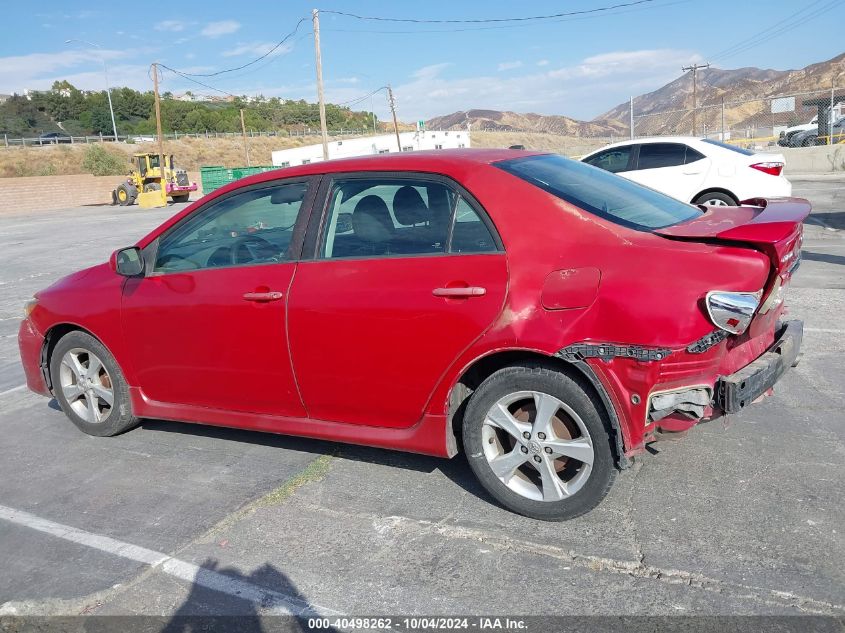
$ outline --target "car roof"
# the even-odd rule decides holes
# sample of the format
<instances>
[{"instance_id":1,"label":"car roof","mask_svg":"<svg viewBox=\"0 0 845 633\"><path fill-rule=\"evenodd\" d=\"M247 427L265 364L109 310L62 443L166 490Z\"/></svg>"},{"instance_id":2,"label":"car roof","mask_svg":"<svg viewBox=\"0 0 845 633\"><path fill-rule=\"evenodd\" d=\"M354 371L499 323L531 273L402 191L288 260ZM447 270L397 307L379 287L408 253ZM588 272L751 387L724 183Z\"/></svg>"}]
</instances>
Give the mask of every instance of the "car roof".
<instances>
[{"instance_id":1,"label":"car roof","mask_svg":"<svg viewBox=\"0 0 845 633\"><path fill-rule=\"evenodd\" d=\"M698 136L655 136L653 137L639 137L634 139L630 139L606 145L589 153L590 155L602 150L635 144L654 143L658 142L671 143L686 143L686 144L702 142L705 138Z\"/></svg>"},{"instance_id":2,"label":"car roof","mask_svg":"<svg viewBox=\"0 0 845 633\"><path fill-rule=\"evenodd\" d=\"M309 164L276 169L234 181L218 191L226 191L283 177L287 178L353 171L394 171L425 172L447 174L462 170L473 165L486 165L505 160L547 154L548 152L494 148L464 148L460 149L428 150L373 155L314 162Z\"/></svg>"}]
</instances>

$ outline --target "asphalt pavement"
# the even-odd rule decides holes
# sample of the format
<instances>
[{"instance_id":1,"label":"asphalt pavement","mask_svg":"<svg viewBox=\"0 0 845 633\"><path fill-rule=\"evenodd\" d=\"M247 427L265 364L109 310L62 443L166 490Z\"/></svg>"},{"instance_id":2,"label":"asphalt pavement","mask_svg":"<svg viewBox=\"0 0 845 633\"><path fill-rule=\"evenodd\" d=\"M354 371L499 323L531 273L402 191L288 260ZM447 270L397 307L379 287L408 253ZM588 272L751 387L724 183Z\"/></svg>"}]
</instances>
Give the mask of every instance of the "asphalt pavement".
<instances>
[{"instance_id":1,"label":"asphalt pavement","mask_svg":"<svg viewBox=\"0 0 845 633\"><path fill-rule=\"evenodd\" d=\"M807 221L802 264L786 296L791 316L806 320L802 363L784 377L774 396L728 420L700 425L681 441L661 443L619 476L609 496L594 512L560 525L534 521L502 510L479 488L462 458L446 460L306 439L156 421L114 438L91 438L76 430L52 401L25 391L15 338L23 304L34 292L71 271L105 260L114 249L131 243L176 211L89 207L24 215L0 215L0 501L0 614L243 614L287 613L400 614L698 614L845 615L845 412L845 177L793 180L796 194L810 199L815 209Z\"/></svg>"}]
</instances>

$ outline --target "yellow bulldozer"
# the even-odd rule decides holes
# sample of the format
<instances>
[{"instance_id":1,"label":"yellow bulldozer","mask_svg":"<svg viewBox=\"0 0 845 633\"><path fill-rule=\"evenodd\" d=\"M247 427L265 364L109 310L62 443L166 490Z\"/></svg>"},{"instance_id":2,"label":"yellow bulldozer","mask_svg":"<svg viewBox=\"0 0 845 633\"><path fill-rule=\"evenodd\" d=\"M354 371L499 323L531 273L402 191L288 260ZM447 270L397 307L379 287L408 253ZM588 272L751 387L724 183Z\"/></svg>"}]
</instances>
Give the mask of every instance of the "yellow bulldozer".
<instances>
[{"instance_id":1,"label":"yellow bulldozer","mask_svg":"<svg viewBox=\"0 0 845 633\"><path fill-rule=\"evenodd\" d=\"M197 184L189 181L187 171L174 167L173 155L165 155L165 167L162 174L160 166L160 155L151 153L133 155L132 168L126 180L119 185L112 192L112 204L127 206L134 204L137 199L141 205L147 207L164 205L168 196L175 202L187 202L191 192L197 191Z\"/></svg>"}]
</instances>

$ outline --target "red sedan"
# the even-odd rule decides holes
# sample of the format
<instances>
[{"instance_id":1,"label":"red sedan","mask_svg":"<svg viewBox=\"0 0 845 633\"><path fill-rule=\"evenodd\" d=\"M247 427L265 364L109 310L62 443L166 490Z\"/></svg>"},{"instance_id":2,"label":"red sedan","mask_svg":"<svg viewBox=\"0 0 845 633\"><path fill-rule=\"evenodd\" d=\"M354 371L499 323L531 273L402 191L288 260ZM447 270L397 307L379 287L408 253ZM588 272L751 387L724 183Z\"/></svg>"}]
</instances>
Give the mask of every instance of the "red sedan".
<instances>
[{"instance_id":1,"label":"red sedan","mask_svg":"<svg viewBox=\"0 0 845 633\"><path fill-rule=\"evenodd\" d=\"M507 508L538 519L557 520L581 515L601 502L619 470L651 440L742 409L766 394L799 356L802 322L781 322L784 291L800 259L802 221L811 208L801 199L752 200L739 207L695 208L594 167L553 155L511 150L460 150L331 161L265 173L233 183L196 202L106 263L72 274L37 295L27 306L18 341L30 389L54 396L72 422L86 433L106 437L128 430L142 418L158 418L306 436L451 457L462 450L483 486Z\"/></svg>"}]
</instances>

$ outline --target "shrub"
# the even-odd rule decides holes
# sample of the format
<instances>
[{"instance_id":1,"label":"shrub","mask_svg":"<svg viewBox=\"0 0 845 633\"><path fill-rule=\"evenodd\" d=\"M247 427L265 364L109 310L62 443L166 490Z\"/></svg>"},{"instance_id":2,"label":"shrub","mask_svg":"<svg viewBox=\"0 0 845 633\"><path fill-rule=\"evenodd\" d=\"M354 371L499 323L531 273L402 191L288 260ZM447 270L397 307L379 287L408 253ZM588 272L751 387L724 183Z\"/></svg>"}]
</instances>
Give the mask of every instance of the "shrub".
<instances>
[{"instance_id":1,"label":"shrub","mask_svg":"<svg viewBox=\"0 0 845 633\"><path fill-rule=\"evenodd\" d=\"M107 150L100 144L88 146L85 151L82 166L85 171L97 176L121 175L126 173L127 169L127 162L125 157L111 152Z\"/></svg>"}]
</instances>

